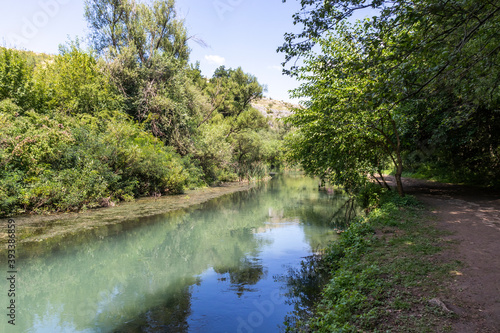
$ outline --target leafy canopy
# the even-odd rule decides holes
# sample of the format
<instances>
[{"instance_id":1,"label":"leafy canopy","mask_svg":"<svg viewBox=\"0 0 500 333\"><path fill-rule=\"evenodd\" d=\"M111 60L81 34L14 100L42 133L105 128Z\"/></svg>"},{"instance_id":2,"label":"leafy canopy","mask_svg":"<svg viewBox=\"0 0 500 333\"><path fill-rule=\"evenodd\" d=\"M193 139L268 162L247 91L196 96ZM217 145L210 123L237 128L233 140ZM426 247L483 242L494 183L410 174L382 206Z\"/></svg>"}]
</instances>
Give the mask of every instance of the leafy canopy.
<instances>
[{"instance_id":1,"label":"leafy canopy","mask_svg":"<svg viewBox=\"0 0 500 333\"><path fill-rule=\"evenodd\" d=\"M309 145L318 146L318 155L327 153L320 147L329 142L336 157L329 160L314 154L312 160L324 162L323 170L342 170L336 164L347 151L342 147L364 147L351 157L354 161L364 161L358 166L353 160L351 165L363 175L367 172L362 166L368 163L373 167L382 168L386 160L392 161L396 170L396 181L400 178L404 159L408 164L410 156L419 155L421 160L443 166L450 171L459 164L468 165L463 170L465 174L478 176L476 168L481 167L482 183L492 179L493 173L487 171L499 162L498 115L498 63L499 53L498 40L500 5L498 1L479 2L470 0L460 2L440 0L406 1L352 1L336 0L332 1L302 0L302 11L294 15L294 23L303 25L301 33L285 34L285 42L278 50L286 53L286 62L303 59L305 66L292 65L284 71L308 82L295 92L296 96L309 97L312 111L298 111L294 121L302 132L294 147L300 146L301 140L308 140ZM353 25L345 21L355 13L364 11L372 17ZM318 134L329 132L331 141L322 141L315 136L311 126L323 126ZM299 114L316 111L317 116L309 119ZM321 121L336 123L328 129L326 124L312 125ZM357 134L344 128L339 129L343 125L357 130ZM486 131L488 135L477 135Z\"/></svg>"}]
</instances>

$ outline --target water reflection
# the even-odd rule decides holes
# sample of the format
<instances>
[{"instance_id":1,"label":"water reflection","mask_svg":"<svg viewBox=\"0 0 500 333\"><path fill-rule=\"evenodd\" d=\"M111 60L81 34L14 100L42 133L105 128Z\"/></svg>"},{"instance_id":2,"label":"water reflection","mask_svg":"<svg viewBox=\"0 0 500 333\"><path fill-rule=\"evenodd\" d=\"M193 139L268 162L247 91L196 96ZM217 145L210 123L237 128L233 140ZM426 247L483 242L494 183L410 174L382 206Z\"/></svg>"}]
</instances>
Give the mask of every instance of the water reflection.
<instances>
[{"instance_id":1,"label":"water reflection","mask_svg":"<svg viewBox=\"0 0 500 333\"><path fill-rule=\"evenodd\" d=\"M240 262L234 266L230 267L214 267L213 270L220 275L228 274L232 291L233 289L240 298L245 291L251 291L255 290L249 286L254 285L264 277L266 273L259 258L243 258ZM218 281L227 281L226 277L219 277Z\"/></svg>"},{"instance_id":2,"label":"water reflection","mask_svg":"<svg viewBox=\"0 0 500 333\"><path fill-rule=\"evenodd\" d=\"M283 293L284 281L277 281L272 277L283 273L291 266L299 267L301 258L323 246L336 235L324 222L345 201L343 197L317 191L315 180L301 177L276 179L256 189L219 198L195 207L141 220L142 227L124 228L124 232L108 237L91 237L87 243L72 246L68 244L56 253L24 260L20 264L18 302L20 306L16 330L20 332L174 332L200 331L205 332L244 331L273 332L293 307L277 300Z\"/></svg>"},{"instance_id":3,"label":"water reflection","mask_svg":"<svg viewBox=\"0 0 500 333\"><path fill-rule=\"evenodd\" d=\"M286 285L286 290L287 304L294 306L293 312L286 316L286 326L290 328L290 331L302 331L301 327L313 314L312 310L321 297L321 292L330 278L331 267L328 267L322 259L322 254L318 253L305 257L302 261L299 267L292 267L284 274L274 277Z\"/></svg>"}]
</instances>

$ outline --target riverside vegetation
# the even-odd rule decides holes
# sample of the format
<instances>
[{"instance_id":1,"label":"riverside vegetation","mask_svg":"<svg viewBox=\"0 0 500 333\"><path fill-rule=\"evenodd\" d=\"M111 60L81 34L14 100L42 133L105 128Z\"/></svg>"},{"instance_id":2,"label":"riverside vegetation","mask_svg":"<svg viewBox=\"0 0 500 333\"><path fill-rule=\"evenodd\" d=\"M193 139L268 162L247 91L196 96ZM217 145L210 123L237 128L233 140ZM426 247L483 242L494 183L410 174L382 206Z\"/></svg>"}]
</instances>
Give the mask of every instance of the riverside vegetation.
<instances>
[{"instance_id":1,"label":"riverside vegetation","mask_svg":"<svg viewBox=\"0 0 500 333\"><path fill-rule=\"evenodd\" d=\"M499 186L500 173L500 85L500 53L498 32L500 28L500 1L479 2L472 0L457 1L437 0L404 1L301 0L302 10L294 16L294 23L303 30L285 35L285 43L278 50L286 54L286 72L304 82L292 95L308 100L290 117L289 122L297 127L288 144L291 149L290 156L300 163L307 172L354 190L363 186L370 175L379 174L386 169L394 169L398 193L404 195L401 177L404 171L456 182L463 182L489 186ZM367 18L354 22L353 15Z\"/></svg>"},{"instance_id":2,"label":"riverside vegetation","mask_svg":"<svg viewBox=\"0 0 500 333\"><path fill-rule=\"evenodd\" d=\"M450 315L427 304L427 296L434 294L440 279L460 263L443 264L434 261L433 255L439 251L439 232L418 222L425 214L412 197L405 197L401 177L404 171L460 182L499 186L500 134L499 46L500 2L454 1L439 0L401 1L301 0L302 12L294 16L295 23L303 26L303 32L287 34L280 50L286 54L286 61L301 58L301 64L284 70L304 82L292 96L308 99L284 123L266 118L251 106L252 101L261 97L265 87L241 69L218 68L210 79L203 78L197 65L189 65L188 35L181 21L176 18L173 1L159 0L143 3L138 1L88 0L85 7L93 50L83 50L77 41L68 43L57 56L37 55L29 52L1 49L0 63L0 214L5 215L52 210L62 211L101 206L139 196L177 193L186 188L263 175L267 167L279 167L283 160L281 146L285 146L288 160L298 163L309 174L343 187L352 196L358 196L368 215L355 221L325 253L321 271L329 280L311 318L289 322L290 330L349 332L398 330L407 332L431 330L435 321L446 322ZM398 193L369 185L369 177L393 167ZM371 9L367 19L353 23L348 18L367 9Z\"/></svg>"},{"instance_id":3,"label":"riverside vegetation","mask_svg":"<svg viewBox=\"0 0 500 333\"><path fill-rule=\"evenodd\" d=\"M452 332L452 319L457 315L431 302L436 296L442 294L451 276L450 272L457 272L461 265L459 261L446 261L438 259L436 255L446 246L440 239L445 235L431 224L423 221L429 217L422 205L412 196L401 197L395 193L373 184L364 189L357 200L370 212L365 216L355 219L340 237L327 248L322 255L304 263L301 270L292 275L290 282L292 293L303 301L311 298L310 294L303 293L312 280L317 285L313 288L322 292L314 298L313 306L305 310L298 306L293 316L288 317L286 324L288 332Z\"/></svg>"},{"instance_id":4,"label":"riverside vegetation","mask_svg":"<svg viewBox=\"0 0 500 333\"><path fill-rule=\"evenodd\" d=\"M76 210L111 205L118 201L129 201L140 196L180 193L183 189L201 187L222 182L262 177L269 168L279 168L282 162L280 146L287 127L273 117L266 117L251 106L251 102L262 97L265 88L251 75L242 70L221 67L208 79L202 76L198 64L189 65L188 34L182 22L176 18L173 1L156 1L150 2L93 0L86 2L86 16L91 33L92 50L82 49L78 40L62 45L58 55L36 54L32 52L0 48L0 216L32 212Z\"/></svg>"},{"instance_id":5,"label":"riverside vegetation","mask_svg":"<svg viewBox=\"0 0 500 333\"><path fill-rule=\"evenodd\" d=\"M305 276L323 274L328 281L311 319L302 321L291 320L289 329L318 332L406 332L451 331L444 314L427 305L426 296L434 294L443 273L452 269L434 261L432 254L439 251L437 231L421 221L422 213L412 198L406 198L401 178L404 172L427 178L495 187L499 187L500 171L500 47L500 1L459 1L437 0L404 1L368 0L301 0L301 10L293 16L293 22L302 29L285 34L285 43L277 49L286 55L283 71L303 82L291 95L307 100L286 121L296 128L286 142L288 158L299 163L307 173L343 187L353 196L361 196L369 215L352 223L339 240L327 250L320 266L314 261L303 269ZM394 170L397 194L391 192L383 179L384 170ZM380 185L387 188L384 193L370 185L370 180L380 179ZM435 320L441 321L439 327L432 327ZM355 21L354 16L366 18Z\"/></svg>"}]
</instances>

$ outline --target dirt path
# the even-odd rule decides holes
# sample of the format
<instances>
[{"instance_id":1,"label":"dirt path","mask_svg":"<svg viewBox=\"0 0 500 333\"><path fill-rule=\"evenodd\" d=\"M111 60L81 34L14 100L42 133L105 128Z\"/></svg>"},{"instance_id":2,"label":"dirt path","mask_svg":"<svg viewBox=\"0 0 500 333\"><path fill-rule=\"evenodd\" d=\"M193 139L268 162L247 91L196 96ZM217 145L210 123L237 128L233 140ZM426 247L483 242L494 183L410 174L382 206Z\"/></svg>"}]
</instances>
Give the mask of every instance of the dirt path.
<instances>
[{"instance_id":1,"label":"dirt path","mask_svg":"<svg viewBox=\"0 0 500 333\"><path fill-rule=\"evenodd\" d=\"M437 227L450 232L451 236L446 236L446 240L456 243L441 254L446 261L458 260L463 263L463 268L458 272L448 289L450 295L443 295L443 302L459 316L454 321L454 333L500 333L500 193L472 187L439 183L407 178L403 180L406 193L414 195L429 207L431 211L436 217ZM388 177L392 184L394 179Z\"/></svg>"}]
</instances>

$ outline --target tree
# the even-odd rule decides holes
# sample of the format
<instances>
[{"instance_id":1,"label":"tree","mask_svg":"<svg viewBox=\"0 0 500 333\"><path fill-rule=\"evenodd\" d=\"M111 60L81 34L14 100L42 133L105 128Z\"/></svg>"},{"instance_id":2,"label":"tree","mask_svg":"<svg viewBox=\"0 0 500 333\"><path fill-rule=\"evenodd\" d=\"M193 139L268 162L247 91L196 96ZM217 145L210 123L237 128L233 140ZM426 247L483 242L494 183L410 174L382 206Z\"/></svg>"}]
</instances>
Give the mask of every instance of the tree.
<instances>
[{"instance_id":1,"label":"tree","mask_svg":"<svg viewBox=\"0 0 500 333\"><path fill-rule=\"evenodd\" d=\"M70 114L78 114L103 115L107 112L113 112L122 108L123 102L117 90L91 53L82 50L78 42L60 47L60 53L51 60L36 68L34 74L37 89L42 92L45 109Z\"/></svg>"},{"instance_id":2,"label":"tree","mask_svg":"<svg viewBox=\"0 0 500 333\"><path fill-rule=\"evenodd\" d=\"M456 2L440 0L411 1L350 1L338 0L334 1L302 0L302 12L294 15L294 22L303 24L304 29L298 34L285 34L285 44L278 50L286 53L286 62L301 57L307 59L315 50L314 46L318 44L323 48L323 58L317 57L316 62L324 67L318 70L320 81L315 77L303 78L325 86L323 93L315 93L311 103L325 102L329 93L325 82L338 84L342 81L343 87L334 86L335 91L345 91L349 85L352 91L342 100L335 99L327 102L345 106L349 104L357 110L365 110L368 104L375 113L363 115L368 121L372 120L370 127L384 137L381 148L389 153L383 146L392 146L392 153L386 156L396 162L396 178L400 178L402 167L402 154L417 149L417 145L427 145L431 143L415 139L422 136L427 129L412 124L423 119L435 125L430 131L432 137L446 136L455 132L459 124L478 128L471 120L477 117L493 120L492 113L480 111L498 107L498 36L500 6L498 1L481 2L471 1ZM372 18L350 27L345 22L354 12L371 9ZM339 52L338 48L324 48L324 44L347 43L353 42L358 58L351 62L351 54ZM496 155L499 141L486 140L477 144ZM304 72L299 66L292 65L286 72L299 78ZM349 121L353 122L361 111L350 113ZM385 121L385 134L378 127ZM443 154L449 148L445 145L439 149ZM398 180L398 189L402 194L401 184ZM433 105L424 106L430 100ZM447 116L441 117L445 109Z\"/></svg>"},{"instance_id":3,"label":"tree","mask_svg":"<svg viewBox=\"0 0 500 333\"><path fill-rule=\"evenodd\" d=\"M38 99L33 86L32 76L33 74L33 67L29 66L26 60L22 57L20 53L15 51L4 48L0 48L0 101L7 99L11 99L13 103L21 107L21 111L34 107Z\"/></svg>"},{"instance_id":4,"label":"tree","mask_svg":"<svg viewBox=\"0 0 500 333\"><path fill-rule=\"evenodd\" d=\"M138 2L134 0L85 0L85 15L91 32L90 36L95 49L99 52L104 54L108 53L112 56L123 53L128 48L133 48L138 57L138 61L143 64L148 64L159 54L165 53L177 59L187 60L189 53L186 43L188 39L185 28L182 21L176 19L175 4L173 0L154 0L148 4Z\"/></svg>"},{"instance_id":5,"label":"tree","mask_svg":"<svg viewBox=\"0 0 500 333\"><path fill-rule=\"evenodd\" d=\"M225 66L221 66L215 70L213 77L210 80L210 84L206 90L209 95L213 105L219 113L223 114L225 117L236 116L247 110L253 100L257 99L262 97L265 87L259 84L256 77L243 71L241 67L234 69L226 69Z\"/></svg>"},{"instance_id":6,"label":"tree","mask_svg":"<svg viewBox=\"0 0 500 333\"><path fill-rule=\"evenodd\" d=\"M187 33L182 21L176 18L175 5L173 0L157 0L146 3L142 3L132 0L126 1L104 0L87 0L85 13L91 33L91 39L96 50L104 58L104 63L114 83L125 98L126 112L142 123L156 136L162 139L165 144L174 146L183 156L190 152L192 144L189 139L201 117L206 104L205 100L189 77L190 71L187 61L189 54Z\"/></svg>"},{"instance_id":7,"label":"tree","mask_svg":"<svg viewBox=\"0 0 500 333\"><path fill-rule=\"evenodd\" d=\"M349 189L353 189L364 183L366 176L382 170L386 159L390 159L397 170L398 188L399 194L404 195L400 179L402 169L401 148L398 129L393 110L382 100L394 97L398 90L383 92L385 81L389 79L383 73L363 65L367 48L356 36L363 35L365 27L359 24L353 27L345 23L332 34L327 33L323 38L317 40L321 53L309 53L304 60L304 66L297 72L298 78L306 82L294 92L294 97L305 97L309 98L305 108L296 109L288 121L299 129L291 138L291 158L300 162L306 171L344 186ZM379 100L373 99L383 93Z\"/></svg>"},{"instance_id":8,"label":"tree","mask_svg":"<svg viewBox=\"0 0 500 333\"><path fill-rule=\"evenodd\" d=\"M268 128L265 117L256 110L251 107L251 102L261 97L264 90L263 86L259 84L256 77L243 71L242 68L232 69L221 66L215 70L211 79L207 81L204 90L209 99L211 108L198 125L200 135L196 141L197 149L196 156L200 161L205 172L209 177L208 181L212 182L222 178L227 180L234 179L227 175L232 173L230 165L240 179L251 176L260 162L264 162L265 158L261 151L263 144L257 133Z\"/></svg>"}]
</instances>

